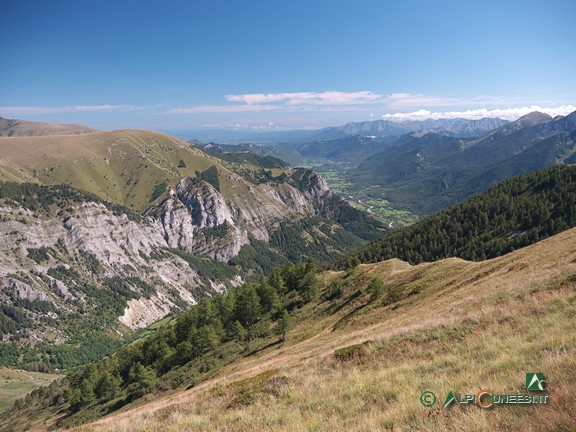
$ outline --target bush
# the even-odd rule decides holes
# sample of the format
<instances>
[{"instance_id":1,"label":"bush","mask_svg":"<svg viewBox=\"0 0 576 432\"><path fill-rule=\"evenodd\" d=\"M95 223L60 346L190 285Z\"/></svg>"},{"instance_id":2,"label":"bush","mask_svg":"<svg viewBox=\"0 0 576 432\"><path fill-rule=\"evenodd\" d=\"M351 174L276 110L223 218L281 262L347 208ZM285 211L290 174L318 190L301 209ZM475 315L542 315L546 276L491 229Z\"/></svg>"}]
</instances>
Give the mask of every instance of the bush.
<instances>
[{"instance_id":1,"label":"bush","mask_svg":"<svg viewBox=\"0 0 576 432\"><path fill-rule=\"evenodd\" d=\"M385 286L382 280L375 277L373 277L368 287L368 291L371 295L370 301L374 301L380 298L381 298L385 291Z\"/></svg>"},{"instance_id":2,"label":"bush","mask_svg":"<svg viewBox=\"0 0 576 432\"><path fill-rule=\"evenodd\" d=\"M336 299L341 298L344 292L344 288L350 284L340 279L334 279L329 285L323 297L325 301L330 301Z\"/></svg>"},{"instance_id":3,"label":"bush","mask_svg":"<svg viewBox=\"0 0 576 432\"><path fill-rule=\"evenodd\" d=\"M365 343L361 344L357 344L335 350L334 357L340 363L354 361L359 361L365 357L367 353L366 344Z\"/></svg>"},{"instance_id":4,"label":"bush","mask_svg":"<svg viewBox=\"0 0 576 432\"><path fill-rule=\"evenodd\" d=\"M50 259L48 254L49 248L47 248L43 246L39 247L41 248L29 248L27 249L28 253L28 257L29 257L39 264Z\"/></svg>"},{"instance_id":5,"label":"bush","mask_svg":"<svg viewBox=\"0 0 576 432\"><path fill-rule=\"evenodd\" d=\"M397 287L389 289L386 298L386 303L387 305L398 302L400 300L404 297L402 289L400 287Z\"/></svg>"}]
</instances>

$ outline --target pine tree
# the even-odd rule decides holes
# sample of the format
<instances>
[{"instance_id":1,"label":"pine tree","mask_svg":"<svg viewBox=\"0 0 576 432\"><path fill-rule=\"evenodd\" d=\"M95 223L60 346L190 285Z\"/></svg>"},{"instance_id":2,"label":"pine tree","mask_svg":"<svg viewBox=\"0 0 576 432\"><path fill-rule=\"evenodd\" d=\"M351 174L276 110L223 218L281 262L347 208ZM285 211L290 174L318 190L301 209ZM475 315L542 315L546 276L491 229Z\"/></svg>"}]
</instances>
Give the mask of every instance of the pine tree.
<instances>
[{"instance_id":1,"label":"pine tree","mask_svg":"<svg viewBox=\"0 0 576 432\"><path fill-rule=\"evenodd\" d=\"M374 277L369 284L367 288L368 292L372 295L370 301L374 301L380 298L381 298L385 291L385 286L382 280L378 278Z\"/></svg>"},{"instance_id":2,"label":"pine tree","mask_svg":"<svg viewBox=\"0 0 576 432\"><path fill-rule=\"evenodd\" d=\"M238 288L235 292L236 297L235 300L235 307L234 316L243 326L248 327L258 321L260 317L260 301L253 284L246 284L243 286Z\"/></svg>"},{"instance_id":3,"label":"pine tree","mask_svg":"<svg viewBox=\"0 0 576 432\"><path fill-rule=\"evenodd\" d=\"M262 279L256 289L256 291L259 297L261 306L264 313L269 313L275 311L279 306L279 298L278 294L272 285L268 283L265 279Z\"/></svg>"},{"instance_id":4,"label":"pine tree","mask_svg":"<svg viewBox=\"0 0 576 432\"><path fill-rule=\"evenodd\" d=\"M277 293L281 294L285 293L286 287L285 281L284 280L282 276L282 270L278 268L277 268L272 271L272 272L268 279L268 283L273 287L274 287Z\"/></svg>"},{"instance_id":5,"label":"pine tree","mask_svg":"<svg viewBox=\"0 0 576 432\"><path fill-rule=\"evenodd\" d=\"M203 354L212 350L217 347L220 342L219 337L215 329L211 326L207 325L203 325L198 329L193 338L192 342L194 357L197 357Z\"/></svg>"},{"instance_id":6,"label":"pine tree","mask_svg":"<svg viewBox=\"0 0 576 432\"><path fill-rule=\"evenodd\" d=\"M153 391L156 386L156 371L151 368L143 366L139 361L131 368L129 376L130 383L127 389L129 395L131 399L137 399Z\"/></svg>"},{"instance_id":7,"label":"pine tree","mask_svg":"<svg viewBox=\"0 0 576 432\"><path fill-rule=\"evenodd\" d=\"M95 396L99 399L105 400L111 400L118 396L120 392L122 382L121 378L115 375L108 370L104 370L101 375L99 379L96 383L94 388L94 392Z\"/></svg>"},{"instance_id":8,"label":"pine tree","mask_svg":"<svg viewBox=\"0 0 576 432\"><path fill-rule=\"evenodd\" d=\"M229 337L233 340L240 342L241 342L245 341L248 335L248 331L244 328L240 322L236 320L232 325L229 333Z\"/></svg>"},{"instance_id":9,"label":"pine tree","mask_svg":"<svg viewBox=\"0 0 576 432\"><path fill-rule=\"evenodd\" d=\"M281 337L281 341L285 341L287 333L291 330L292 326L292 318L288 312L288 311L284 309L281 316L276 324L275 330L275 334Z\"/></svg>"}]
</instances>

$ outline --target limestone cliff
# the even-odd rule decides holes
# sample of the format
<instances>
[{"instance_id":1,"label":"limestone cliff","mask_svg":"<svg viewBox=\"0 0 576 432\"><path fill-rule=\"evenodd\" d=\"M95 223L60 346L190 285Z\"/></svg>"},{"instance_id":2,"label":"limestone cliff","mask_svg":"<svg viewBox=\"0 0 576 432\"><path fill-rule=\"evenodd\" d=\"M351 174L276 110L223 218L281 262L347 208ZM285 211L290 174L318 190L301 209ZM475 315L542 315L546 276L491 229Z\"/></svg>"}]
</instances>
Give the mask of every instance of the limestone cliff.
<instances>
[{"instance_id":1,"label":"limestone cliff","mask_svg":"<svg viewBox=\"0 0 576 432\"><path fill-rule=\"evenodd\" d=\"M53 338L61 342L68 340L58 321L74 314L111 315L120 323L132 329L145 327L174 310L194 303L199 295L224 289L242 282L242 278L231 266L228 280L209 275L200 275L181 253L212 258L224 262L235 256L252 238L266 242L282 221L293 220L316 214L331 193L321 177L299 172L297 178L276 184L250 184L235 173L229 173L229 183L235 185L222 192L203 179L185 176L142 216L111 209L103 202L84 198L78 202L61 203L55 208L46 207L41 212L38 206L9 201L0 206L0 256L0 299L7 304L20 305L36 324L35 329L18 333L39 341ZM101 301L116 303L104 310ZM52 320L44 320L48 310Z\"/></svg>"},{"instance_id":2,"label":"limestone cliff","mask_svg":"<svg viewBox=\"0 0 576 432\"><path fill-rule=\"evenodd\" d=\"M58 217L40 216L22 207L0 207L0 234L4 240L0 245L0 295L7 303L11 298L32 301L48 302L52 304L50 308L63 315L83 309L89 311L93 308L95 299L87 292L86 285L101 290L110 289L106 282L115 277L131 280L126 286L132 293L127 297L142 298L146 296L148 315L134 314L132 310L134 302L129 302L119 320L130 328L145 327L178 305L195 303L193 288L203 287L203 282L196 272L180 257L160 252L167 246L161 233L151 224L144 220L139 221L129 220L126 214L116 215L100 203L88 202L70 208ZM152 286L155 292L144 292L141 286ZM47 325L41 332L50 330L51 325Z\"/></svg>"},{"instance_id":3,"label":"limestone cliff","mask_svg":"<svg viewBox=\"0 0 576 432\"><path fill-rule=\"evenodd\" d=\"M184 176L179 182L175 191L170 189L166 198L160 205L149 210L148 214L170 247L182 249L189 253L207 256L224 262L237 255L243 245L248 244L250 237L267 242L271 232L278 228L278 223L283 220L297 218L316 214L323 204L325 198L330 197L332 193L323 179L318 174L309 179L302 190L287 182L272 186L268 184L248 185L248 194L243 193L242 187L247 187L239 176L230 174L237 177L239 191L231 191L226 197L207 181Z\"/></svg>"}]
</instances>

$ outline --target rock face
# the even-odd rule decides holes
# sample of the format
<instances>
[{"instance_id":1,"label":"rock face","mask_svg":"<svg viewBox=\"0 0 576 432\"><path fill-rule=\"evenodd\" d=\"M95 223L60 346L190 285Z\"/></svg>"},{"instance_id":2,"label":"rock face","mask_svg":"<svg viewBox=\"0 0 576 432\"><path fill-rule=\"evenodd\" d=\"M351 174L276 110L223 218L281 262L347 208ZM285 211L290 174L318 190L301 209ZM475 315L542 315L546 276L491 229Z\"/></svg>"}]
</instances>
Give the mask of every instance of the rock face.
<instances>
[{"instance_id":1,"label":"rock face","mask_svg":"<svg viewBox=\"0 0 576 432\"><path fill-rule=\"evenodd\" d=\"M102 290L110 289L106 284L112 277L131 278L130 286L135 297L147 296L138 285L140 280L155 288L155 294L146 299L148 314L138 314L130 310L137 305L129 302L120 321L131 328L146 326L167 313L178 304L193 304L195 300L192 290L201 287L203 283L195 271L183 260L173 255L158 253L166 246L166 242L155 226L144 220L139 222L131 220L124 214L116 216L102 204L88 202L78 206L62 217L54 218L35 217L31 212L23 208L0 207L0 234L5 241L0 244L0 298L9 303L11 299L48 302L63 313L70 313L93 306L94 300L86 293L86 284ZM38 259L33 252L43 250L45 255Z\"/></svg>"},{"instance_id":2,"label":"rock face","mask_svg":"<svg viewBox=\"0 0 576 432\"><path fill-rule=\"evenodd\" d=\"M47 300L47 295L43 292L25 283L15 279L11 278L7 278L7 281L2 282L8 282L8 286L11 291L15 294L18 299L22 299L32 301L36 300L45 301Z\"/></svg>"},{"instance_id":3,"label":"rock face","mask_svg":"<svg viewBox=\"0 0 576 432\"><path fill-rule=\"evenodd\" d=\"M30 337L42 341L46 334L59 333L62 340L67 340L59 328L58 317L81 315L115 314L112 318L132 329L145 327L174 310L195 303L199 294L219 291L243 282L239 274L223 281L208 275L200 276L180 254L185 253L209 257L221 261L227 261L238 254L243 245L250 243L251 238L266 241L283 220L292 220L317 213L325 200L333 196L323 179L310 171L297 171L294 180L272 184L250 184L234 173L229 174L232 186L223 192L202 179L185 177L142 217L115 212L102 203L86 201L72 205L61 205L60 210L51 210L46 213L31 210L15 202L0 207L0 237L5 240L0 243L0 301L28 308L27 314L37 325ZM47 310L56 317L54 322L42 320ZM100 302L113 299L104 313ZM110 312L115 303L124 305L119 312Z\"/></svg>"},{"instance_id":4,"label":"rock face","mask_svg":"<svg viewBox=\"0 0 576 432\"><path fill-rule=\"evenodd\" d=\"M160 206L149 211L149 216L170 247L181 249L189 253L208 256L221 261L227 261L238 254L242 246L249 243L251 237L268 242L270 232L277 228L281 220L315 214L322 205L325 199L331 197L332 193L325 182L320 176L312 174L302 191L287 182L274 186L266 184L248 186L248 194L231 191L227 198L213 186L206 181L187 177L181 179L175 190L171 190L168 197ZM238 188L247 187L238 176Z\"/></svg>"},{"instance_id":5,"label":"rock face","mask_svg":"<svg viewBox=\"0 0 576 432\"><path fill-rule=\"evenodd\" d=\"M428 119L420 121L412 121L408 120L402 121L378 120L353 123L348 123L342 126L322 129L320 133L320 137L326 139L340 138L344 136L351 136L355 135L380 137L385 136L400 136L407 133L418 132L436 132L463 138L468 138L480 136L494 129L503 126L509 122L498 118L485 118L478 120L472 120L457 118L455 119Z\"/></svg>"},{"instance_id":6,"label":"rock face","mask_svg":"<svg viewBox=\"0 0 576 432\"><path fill-rule=\"evenodd\" d=\"M226 222L233 223L233 216L225 201L224 197L210 184L203 180L196 180L189 177L183 177L177 186L177 194L178 198L187 208L191 216L191 223L198 228L211 227L216 227Z\"/></svg>"}]
</instances>

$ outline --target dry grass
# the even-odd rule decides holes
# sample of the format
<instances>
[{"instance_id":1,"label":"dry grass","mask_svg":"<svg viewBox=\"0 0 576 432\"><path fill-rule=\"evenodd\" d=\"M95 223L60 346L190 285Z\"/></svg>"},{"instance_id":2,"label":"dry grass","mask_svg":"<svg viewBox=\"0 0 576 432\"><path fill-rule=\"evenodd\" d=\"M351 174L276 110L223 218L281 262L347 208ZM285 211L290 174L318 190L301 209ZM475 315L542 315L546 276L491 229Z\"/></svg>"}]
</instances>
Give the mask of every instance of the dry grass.
<instances>
[{"instance_id":1,"label":"dry grass","mask_svg":"<svg viewBox=\"0 0 576 432\"><path fill-rule=\"evenodd\" d=\"M256 187L222 165L220 160L206 154L183 141L161 133L143 130L120 130L80 135L16 137L0 137L0 181L31 182L50 185L65 184L90 192L104 199L141 211L149 205L149 200L156 186L164 182L174 187L183 176L196 177L196 171L202 172L215 165L219 174L220 191L232 208L249 208L251 212L259 208L269 208L271 217L283 218L287 207L278 207L278 202L269 191L268 186ZM184 161L184 168L179 161Z\"/></svg>"},{"instance_id":2,"label":"dry grass","mask_svg":"<svg viewBox=\"0 0 576 432\"><path fill-rule=\"evenodd\" d=\"M160 133L140 130L121 130L81 135L17 137L0 137L0 180L35 182L45 184L59 184L66 183L78 188L91 192L103 198L142 210L148 203L148 199L157 183L167 179L174 183L184 175L194 176L196 170L203 171L217 162L184 142ZM186 167L182 168L178 166L181 159L186 163Z\"/></svg>"},{"instance_id":3,"label":"dry grass","mask_svg":"<svg viewBox=\"0 0 576 432\"><path fill-rule=\"evenodd\" d=\"M574 325L576 303L576 230L571 230L548 240L500 258L480 263L470 263L456 259L412 267L395 262L361 266L354 278L354 290L365 285L370 277L381 277L388 287L400 289L406 297L396 305L359 307L355 304L333 315L316 318L310 333L311 322L303 322L295 328L284 345L269 349L225 368L219 376L190 390L157 399L137 408L105 418L77 429L84 431L296 431L475 430L576 430L576 333ZM442 402L449 390L474 395L481 386L499 393L523 393L525 373L529 371L544 372L550 386L550 403L545 406L501 406L486 411L478 407L426 408L419 403L419 395L426 390L434 391ZM367 341L361 354L346 361L334 359L335 350ZM325 280L339 276L336 272L324 275ZM314 335L302 341L302 333ZM232 403L239 396L241 403Z\"/></svg>"},{"instance_id":4,"label":"dry grass","mask_svg":"<svg viewBox=\"0 0 576 432\"><path fill-rule=\"evenodd\" d=\"M95 133L97 130L88 126L73 124L59 124L38 122L34 122L23 120L19 120L5 119L0 117L0 136L14 136L12 137L23 136L50 135L65 135L78 134Z\"/></svg>"}]
</instances>

